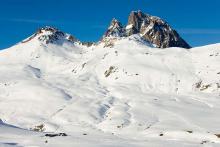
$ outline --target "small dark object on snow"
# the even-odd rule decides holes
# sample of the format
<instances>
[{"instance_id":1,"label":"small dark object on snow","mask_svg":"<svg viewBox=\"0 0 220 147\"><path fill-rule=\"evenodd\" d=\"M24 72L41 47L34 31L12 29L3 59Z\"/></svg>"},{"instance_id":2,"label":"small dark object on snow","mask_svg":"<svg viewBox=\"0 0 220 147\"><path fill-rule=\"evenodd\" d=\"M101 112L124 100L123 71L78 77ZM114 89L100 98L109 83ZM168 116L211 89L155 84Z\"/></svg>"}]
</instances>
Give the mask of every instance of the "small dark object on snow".
<instances>
[{"instance_id":1,"label":"small dark object on snow","mask_svg":"<svg viewBox=\"0 0 220 147\"><path fill-rule=\"evenodd\" d=\"M209 142L205 140L200 143L203 144L208 143Z\"/></svg>"},{"instance_id":2,"label":"small dark object on snow","mask_svg":"<svg viewBox=\"0 0 220 147\"><path fill-rule=\"evenodd\" d=\"M67 134L65 133L56 133L58 134L54 133L48 134L50 133L44 135L47 137L52 137L63 136L67 136Z\"/></svg>"},{"instance_id":3,"label":"small dark object on snow","mask_svg":"<svg viewBox=\"0 0 220 147\"><path fill-rule=\"evenodd\" d=\"M220 134L214 134L219 138L220 138Z\"/></svg>"}]
</instances>

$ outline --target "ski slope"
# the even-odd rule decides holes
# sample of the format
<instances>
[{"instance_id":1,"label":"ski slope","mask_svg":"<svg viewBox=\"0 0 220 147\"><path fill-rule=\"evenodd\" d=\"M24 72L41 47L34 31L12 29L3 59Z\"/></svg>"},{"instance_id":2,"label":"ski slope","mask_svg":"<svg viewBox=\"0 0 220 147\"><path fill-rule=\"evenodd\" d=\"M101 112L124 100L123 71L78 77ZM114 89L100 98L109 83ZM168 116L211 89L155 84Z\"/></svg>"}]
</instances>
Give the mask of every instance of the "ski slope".
<instances>
[{"instance_id":1,"label":"ski slope","mask_svg":"<svg viewBox=\"0 0 220 147\"><path fill-rule=\"evenodd\" d=\"M118 39L113 46L105 47L104 42L90 47L83 46L79 43L72 43L65 41L47 44L41 42L35 38L29 41L17 44L7 49L0 51L0 120L0 146L49 146L53 147L60 146L101 147L108 146L126 147L130 146L135 147L153 146L158 147L196 147L200 146L215 147L220 146L220 140L218 136L220 129L220 44L216 44L189 49L175 48L160 49L139 41L137 34L129 37ZM47 133L66 133L66 136L47 137Z\"/></svg>"}]
</instances>

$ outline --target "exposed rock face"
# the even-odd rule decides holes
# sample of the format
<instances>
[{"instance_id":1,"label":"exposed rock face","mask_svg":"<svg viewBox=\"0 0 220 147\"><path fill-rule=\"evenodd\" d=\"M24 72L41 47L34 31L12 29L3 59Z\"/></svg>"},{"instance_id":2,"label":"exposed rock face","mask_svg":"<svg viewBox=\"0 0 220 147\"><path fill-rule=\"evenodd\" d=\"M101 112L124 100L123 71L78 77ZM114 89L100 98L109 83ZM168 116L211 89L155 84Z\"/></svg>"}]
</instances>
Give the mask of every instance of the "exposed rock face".
<instances>
[{"instance_id":1,"label":"exposed rock face","mask_svg":"<svg viewBox=\"0 0 220 147\"><path fill-rule=\"evenodd\" d=\"M121 23L117 20L114 18L111 22L110 26L109 26L107 31L105 33L103 37L103 38L110 37L122 37L126 35L125 33L125 29Z\"/></svg>"},{"instance_id":2,"label":"exposed rock face","mask_svg":"<svg viewBox=\"0 0 220 147\"><path fill-rule=\"evenodd\" d=\"M123 27L121 23L117 20L113 19L108 29L102 39L102 41L109 41L109 38L114 38L127 37L135 34L139 34L143 40L149 42L157 47L162 48L174 47L191 48L190 45L185 42L175 30L171 28L169 24L165 21L158 17L153 16L146 14L145 14L140 11L134 12L136 11L132 11L128 19L128 23L126 27Z\"/></svg>"},{"instance_id":3,"label":"exposed rock face","mask_svg":"<svg viewBox=\"0 0 220 147\"><path fill-rule=\"evenodd\" d=\"M37 33L39 34L43 34L39 36L38 39L40 41L46 42L46 44L55 42L56 41L64 37L65 35L64 33L55 28L50 27L47 27L39 29Z\"/></svg>"},{"instance_id":4,"label":"exposed rock face","mask_svg":"<svg viewBox=\"0 0 220 147\"><path fill-rule=\"evenodd\" d=\"M81 44L85 46L90 47L93 45L95 45L95 43L93 42L82 42Z\"/></svg>"},{"instance_id":5,"label":"exposed rock face","mask_svg":"<svg viewBox=\"0 0 220 147\"><path fill-rule=\"evenodd\" d=\"M65 41L63 40L68 41L74 43L74 42L78 42L78 40L74 37L71 35L65 33L55 28L46 26L46 27L41 28L35 33L30 37L27 39L21 42L23 43L27 42L37 37L38 40L47 44L52 43L56 43L58 41Z\"/></svg>"},{"instance_id":6,"label":"exposed rock face","mask_svg":"<svg viewBox=\"0 0 220 147\"><path fill-rule=\"evenodd\" d=\"M125 37L126 36L126 32L124 27L123 26L119 21L114 18L111 22L110 25L105 33L102 37L101 42L104 43L104 47L113 47L115 42L116 40L117 42L117 39L121 37Z\"/></svg>"},{"instance_id":7,"label":"exposed rock face","mask_svg":"<svg viewBox=\"0 0 220 147\"><path fill-rule=\"evenodd\" d=\"M190 47L179 35L175 30L171 28L167 22L158 17L147 15L149 14L145 14L140 11L134 12L133 10L130 15L129 17L128 24L126 28L126 32L128 36L139 33L144 39L154 44L158 47L162 48L173 47L177 47L190 48Z\"/></svg>"},{"instance_id":8,"label":"exposed rock face","mask_svg":"<svg viewBox=\"0 0 220 147\"><path fill-rule=\"evenodd\" d=\"M140 33L141 27L142 24L144 23L148 23L149 21L149 15L145 14L144 14L141 12L140 11L136 12L132 11L130 14L129 18L128 19L128 25L126 27L126 32L128 36L138 33Z\"/></svg>"}]
</instances>

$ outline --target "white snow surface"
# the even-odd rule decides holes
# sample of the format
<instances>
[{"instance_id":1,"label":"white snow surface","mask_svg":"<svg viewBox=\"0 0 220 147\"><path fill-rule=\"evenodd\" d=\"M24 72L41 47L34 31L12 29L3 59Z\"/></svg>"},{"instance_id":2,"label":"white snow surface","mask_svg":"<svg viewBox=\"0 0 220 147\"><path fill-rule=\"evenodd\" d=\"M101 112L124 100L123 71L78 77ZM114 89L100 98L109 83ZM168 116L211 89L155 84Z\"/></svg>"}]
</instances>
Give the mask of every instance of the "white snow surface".
<instances>
[{"instance_id":1,"label":"white snow surface","mask_svg":"<svg viewBox=\"0 0 220 147\"><path fill-rule=\"evenodd\" d=\"M0 51L0 120L0 146L34 147L39 146L64 147L108 147L112 146L117 147L192 147L204 146L209 147L220 147L220 139L214 134L220 134L220 43L191 49L175 48L160 49L151 47L130 38L125 38L118 41L110 48L104 48L100 45L89 47L69 43L57 44L44 44L35 39L25 43L20 43L10 48ZM45 133L65 133L69 136L45 137ZM35 126L44 125L42 132L32 131Z\"/></svg>"}]
</instances>

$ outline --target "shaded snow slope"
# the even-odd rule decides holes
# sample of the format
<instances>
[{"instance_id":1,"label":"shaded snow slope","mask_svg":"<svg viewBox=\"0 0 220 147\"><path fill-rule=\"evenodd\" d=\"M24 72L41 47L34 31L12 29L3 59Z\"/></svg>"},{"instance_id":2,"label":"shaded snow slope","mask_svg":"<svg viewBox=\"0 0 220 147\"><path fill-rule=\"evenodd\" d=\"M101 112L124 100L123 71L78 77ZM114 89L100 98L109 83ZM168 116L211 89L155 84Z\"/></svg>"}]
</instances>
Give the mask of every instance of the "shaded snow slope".
<instances>
[{"instance_id":1,"label":"shaded snow slope","mask_svg":"<svg viewBox=\"0 0 220 147\"><path fill-rule=\"evenodd\" d=\"M3 121L0 125L0 146L67 146L172 146L220 146L220 139L214 134L220 134L220 120L219 116L220 110L220 44L212 45L190 49L174 48L160 49L151 47L136 39L131 36L115 41L113 46L103 48L102 44L90 47L86 47L76 43L65 42L61 44L50 43L46 44L34 39L25 43L21 43L0 52L0 117ZM47 132L59 133L63 132L69 135L52 138L44 137Z\"/></svg>"}]
</instances>

